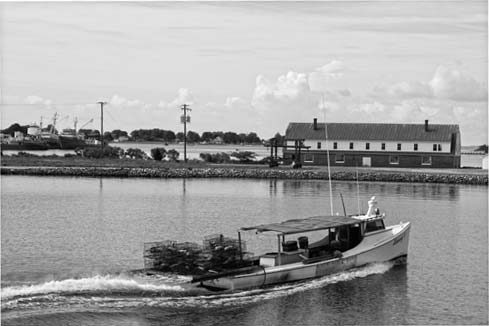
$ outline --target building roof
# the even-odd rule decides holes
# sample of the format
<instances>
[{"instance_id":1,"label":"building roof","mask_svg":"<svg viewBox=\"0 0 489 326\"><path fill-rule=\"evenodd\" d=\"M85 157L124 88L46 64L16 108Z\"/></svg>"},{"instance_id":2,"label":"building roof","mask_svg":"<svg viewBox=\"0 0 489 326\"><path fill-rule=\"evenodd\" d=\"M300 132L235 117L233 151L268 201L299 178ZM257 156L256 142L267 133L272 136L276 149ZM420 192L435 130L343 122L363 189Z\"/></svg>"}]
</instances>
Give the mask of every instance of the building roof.
<instances>
[{"instance_id":1,"label":"building roof","mask_svg":"<svg viewBox=\"0 0 489 326\"><path fill-rule=\"evenodd\" d=\"M255 230L258 232L264 232L271 231L286 234L291 234L315 231L352 224L360 223L360 221L354 218L343 216L314 216L303 219L293 219L277 223L265 224L254 226L241 228L241 230L247 231L250 230Z\"/></svg>"},{"instance_id":2,"label":"building roof","mask_svg":"<svg viewBox=\"0 0 489 326\"><path fill-rule=\"evenodd\" d=\"M353 140L390 141L431 141L450 142L452 138L452 133L459 133L459 126L455 124L451 125L439 124L429 124L429 132L425 131L425 124L397 124L375 123L327 123L328 140ZM313 122L309 123L299 123L293 122L288 125L285 136L286 139L312 139L317 140L326 139L325 130L325 123L317 123L317 128L315 131Z\"/></svg>"}]
</instances>

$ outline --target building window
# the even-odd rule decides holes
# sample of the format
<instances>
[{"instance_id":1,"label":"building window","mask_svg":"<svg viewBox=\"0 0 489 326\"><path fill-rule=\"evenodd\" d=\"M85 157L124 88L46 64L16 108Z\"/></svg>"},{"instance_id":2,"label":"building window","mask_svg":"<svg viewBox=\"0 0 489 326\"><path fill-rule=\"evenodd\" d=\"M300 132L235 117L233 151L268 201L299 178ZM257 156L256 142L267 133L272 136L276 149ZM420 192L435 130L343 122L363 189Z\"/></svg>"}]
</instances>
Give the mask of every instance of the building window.
<instances>
[{"instance_id":1,"label":"building window","mask_svg":"<svg viewBox=\"0 0 489 326\"><path fill-rule=\"evenodd\" d=\"M350 142L349 147L350 149L354 149L354 143L352 142Z\"/></svg>"},{"instance_id":2,"label":"building window","mask_svg":"<svg viewBox=\"0 0 489 326\"><path fill-rule=\"evenodd\" d=\"M433 144L433 151L437 151L437 144Z\"/></svg>"},{"instance_id":3,"label":"building window","mask_svg":"<svg viewBox=\"0 0 489 326\"><path fill-rule=\"evenodd\" d=\"M337 149L338 147L337 142L334 142L333 145L333 149Z\"/></svg>"},{"instance_id":4,"label":"building window","mask_svg":"<svg viewBox=\"0 0 489 326\"><path fill-rule=\"evenodd\" d=\"M313 155L311 154L305 154L304 157L304 162L313 162Z\"/></svg>"},{"instance_id":5,"label":"building window","mask_svg":"<svg viewBox=\"0 0 489 326\"><path fill-rule=\"evenodd\" d=\"M386 144L384 143L381 144L381 149L384 150L385 150L386 146Z\"/></svg>"},{"instance_id":6,"label":"building window","mask_svg":"<svg viewBox=\"0 0 489 326\"><path fill-rule=\"evenodd\" d=\"M418 144L415 143L414 146L414 151L418 151Z\"/></svg>"},{"instance_id":7,"label":"building window","mask_svg":"<svg viewBox=\"0 0 489 326\"><path fill-rule=\"evenodd\" d=\"M395 155L391 155L393 156L389 156L389 163L392 164L399 164L399 156Z\"/></svg>"},{"instance_id":8,"label":"building window","mask_svg":"<svg viewBox=\"0 0 489 326\"><path fill-rule=\"evenodd\" d=\"M321 142L317 142L317 149L321 149Z\"/></svg>"},{"instance_id":9,"label":"building window","mask_svg":"<svg viewBox=\"0 0 489 326\"><path fill-rule=\"evenodd\" d=\"M397 150L401 150L401 143L398 143L397 146Z\"/></svg>"},{"instance_id":10,"label":"building window","mask_svg":"<svg viewBox=\"0 0 489 326\"><path fill-rule=\"evenodd\" d=\"M438 144L438 151L442 151L442 149L441 144Z\"/></svg>"},{"instance_id":11,"label":"building window","mask_svg":"<svg viewBox=\"0 0 489 326\"><path fill-rule=\"evenodd\" d=\"M368 150L370 149L370 143L366 143L366 148L365 146L366 150Z\"/></svg>"},{"instance_id":12,"label":"building window","mask_svg":"<svg viewBox=\"0 0 489 326\"><path fill-rule=\"evenodd\" d=\"M335 163L344 163L345 161L345 155L343 154L336 154L335 157Z\"/></svg>"},{"instance_id":13,"label":"building window","mask_svg":"<svg viewBox=\"0 0 489 326\"><path fill-rule=\"evenodd\" d=\"M431 165L432 163L432 157L430 156L422 156L422 159L421 164L424 165Z\"/></svg>"}]
</instances>

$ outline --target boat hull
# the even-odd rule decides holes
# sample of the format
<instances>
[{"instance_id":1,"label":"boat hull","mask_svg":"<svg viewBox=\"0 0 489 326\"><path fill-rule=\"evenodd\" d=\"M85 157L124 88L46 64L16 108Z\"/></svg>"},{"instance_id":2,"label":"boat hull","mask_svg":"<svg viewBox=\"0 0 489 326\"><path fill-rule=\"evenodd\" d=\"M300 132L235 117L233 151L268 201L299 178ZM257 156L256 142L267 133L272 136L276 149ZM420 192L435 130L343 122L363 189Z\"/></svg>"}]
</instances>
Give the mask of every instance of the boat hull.
<instances>
[{"instance_id":1,"label":"boat hull","mask_svg":"<svg viewBox=\"0 0 489 326\"><path fill-rule=\"evenodd\" d=\"M383 230L367 234L359 245L352 249L344 252L342 258L335 258L308 264L307 260L297 263L285 265L269 267L258 267L254 272L226 277L221 277L200 282L202 286L214 289L229 290L247 289L288 282L298 281L320 277L340 272L365 265L370 263L390 261L400 258L407 257L408 252L410 223L409 222L396 225Z\"/></svg>"},{"instance_id":2,"label":"boat hull","mask_svg":"<svg viewBox=\"0 0 489 326\"><path fill-rule=\"evenodd\" d=\"M0 145L2 150L48 150L49 146L45 143L41 142L20 142L18 143L12 143L2 144Z\"/></svg>"}]
</instances>

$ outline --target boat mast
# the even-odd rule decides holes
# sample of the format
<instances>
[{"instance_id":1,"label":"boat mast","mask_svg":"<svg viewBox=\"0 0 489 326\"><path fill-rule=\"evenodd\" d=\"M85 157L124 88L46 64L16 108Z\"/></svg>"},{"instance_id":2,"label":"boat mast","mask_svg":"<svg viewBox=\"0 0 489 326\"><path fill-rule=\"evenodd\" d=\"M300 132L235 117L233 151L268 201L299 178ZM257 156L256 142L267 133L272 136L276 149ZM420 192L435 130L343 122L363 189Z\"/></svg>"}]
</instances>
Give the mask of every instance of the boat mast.
<instances>
[{"instance_id":1,"label":"boat mast","mask_svg":"<svg viewBox=\"0 0 489 326\"><path fill-rule=\"evenodd\" d=\"M329 151L328 140L327 126L326 117L326 108L324 104L324 95L322 92L321 96L322 100L322 104L324 112L325 129L326 147L327 157L328 177L329 184L330 202L331 213L332 217L334 215L333 204L332 187L331 182L330 161Z\"/></svg>"}]
</instances>

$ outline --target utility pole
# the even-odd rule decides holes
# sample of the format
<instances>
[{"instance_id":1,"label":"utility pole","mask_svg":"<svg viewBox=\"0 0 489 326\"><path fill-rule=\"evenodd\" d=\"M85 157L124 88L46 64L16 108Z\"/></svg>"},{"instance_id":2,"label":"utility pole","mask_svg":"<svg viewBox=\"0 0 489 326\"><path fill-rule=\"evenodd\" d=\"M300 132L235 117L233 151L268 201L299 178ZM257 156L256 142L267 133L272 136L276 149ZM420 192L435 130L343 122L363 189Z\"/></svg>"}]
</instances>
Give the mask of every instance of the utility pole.
<instances>
[{"instance_id":1,"label":"utility pole","mask_svg":"<svg viewBox=\"0 0 489 326\"><path fill-rule=\"evenodd\" d=\"M188 104L184 104L181 106L181 110L183 110L183 114L181 117L181 121L184 125L184 160L185 164L187 162L186 147L187 137L187 133L186 126L187 122L190 123L190 116L187 116L187 111L191 111Z\"/></svg>"},{"instance_id":2,"label":"utility pole","mask_svg":"<svg viewBox=\"0 0 489 326\"><path fill-rule=\"evenodd\" d=\"M104 104L108 104L106 103L108 102L100 101L96 103L101 105L101 146L102 154L103 156L104 144L104 139L103 122L103 108Z\"/></svg>"}]
</instances>

